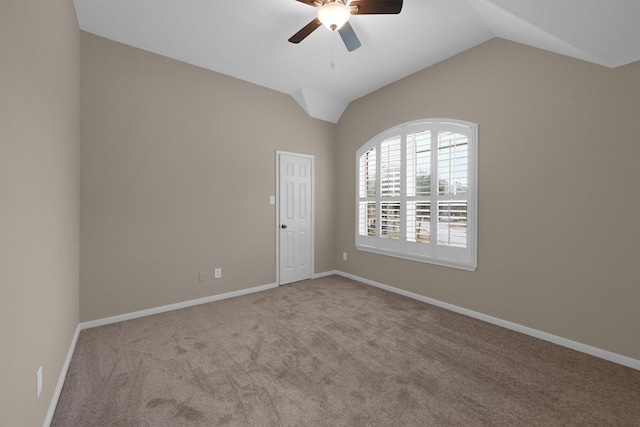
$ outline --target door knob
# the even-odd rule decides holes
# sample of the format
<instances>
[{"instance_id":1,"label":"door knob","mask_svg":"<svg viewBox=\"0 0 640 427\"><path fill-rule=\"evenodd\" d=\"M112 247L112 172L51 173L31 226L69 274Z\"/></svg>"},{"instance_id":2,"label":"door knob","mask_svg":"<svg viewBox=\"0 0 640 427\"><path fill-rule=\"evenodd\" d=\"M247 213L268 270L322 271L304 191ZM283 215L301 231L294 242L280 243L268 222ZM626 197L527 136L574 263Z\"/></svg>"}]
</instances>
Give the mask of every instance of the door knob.
<instances>
[{"instance_id":1,"label":"door knob","mask_svg":"<svg viewBox=\"0 0 640 427\"><path fill-rule=\"evenodd\" d=\"M286 229L287 227L287 225L286 224L282 224L281 227L282 229Z\"/></svg>"}]
</instances>

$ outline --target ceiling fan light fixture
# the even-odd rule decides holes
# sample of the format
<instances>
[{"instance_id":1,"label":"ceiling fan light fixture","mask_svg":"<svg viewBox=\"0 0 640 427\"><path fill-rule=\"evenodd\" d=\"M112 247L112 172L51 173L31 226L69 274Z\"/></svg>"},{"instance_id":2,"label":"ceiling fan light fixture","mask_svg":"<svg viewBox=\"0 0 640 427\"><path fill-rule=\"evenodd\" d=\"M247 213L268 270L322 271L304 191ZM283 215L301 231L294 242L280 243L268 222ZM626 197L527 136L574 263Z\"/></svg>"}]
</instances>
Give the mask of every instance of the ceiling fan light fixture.
<instances>
[{"instance_id":1,"label":"ceiling fan light fixture","mask_svg":"<svg viewBox=\"0 0 640 427\"><path fill-rule=\"evenodd\" d=\"M350 12L349 8L344 4L339 1L333 0L335 1L330 1L321 6L318 11L318 18L323 25L330 30L334 31L340 29L349 20Z\"/></svg>"}]
</instances>

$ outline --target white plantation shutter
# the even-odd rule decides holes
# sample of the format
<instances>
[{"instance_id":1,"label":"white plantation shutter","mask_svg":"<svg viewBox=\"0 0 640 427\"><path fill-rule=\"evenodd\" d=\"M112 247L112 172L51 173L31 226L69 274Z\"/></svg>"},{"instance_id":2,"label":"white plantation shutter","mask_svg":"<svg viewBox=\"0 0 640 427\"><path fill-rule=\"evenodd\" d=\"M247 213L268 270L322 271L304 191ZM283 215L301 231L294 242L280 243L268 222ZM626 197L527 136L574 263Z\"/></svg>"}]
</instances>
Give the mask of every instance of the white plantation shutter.
<instances>
[{"instance_id":1,"label":"white plantation shutter","mask_svg":"<svg viewBox=\"0 0 640 427\"><path fill-rule=\"evenodd\" d=\"M383 141L380 145L380 149L381 153L380 158L381 192L381 196L387 198L399 197L401 184L401 142L400 138L391 138L393 139Z\"/></svg>"},{"instance_id":2,"label":"white plantation shutter","mask_svg":"<svg viewBox=\"0 0 640 427\"><path fill-rule=\"evenodd\" d=\"M432 169L431 142L431 129L422 129L407 133L406 140L406 241L423 244L430 244L431 228L431 214L430 201L431 191L430 178Z\"/></svg>"},{"instance_id":3,"label":"white plantation shutter","mask_svg":"<svg viewBox=\"0 0 640 427\"><path fill-rule=\"evenodd\" d=\"M392 138L381 142L380 147L380 228L379 237L386 239L400 240L400 219L401 173L402 162L401 155L401 139L397 137Z\"/></svg>"},{"instance_id":4,"label":"white plantation shutter","mask_svg":"<svg viewBox=\"0 0 640 427\"><path fill-rule=\"evenodd\" d=\"M438 227L437 245L451 246L463 248L467 248L467 214L468 208L467 195L469 168L469 140L468 136L453 131L441 130L438 134L438 180L439 184L438 205L438 221L442 223Z\"/></svg>"},{"instance_id":5,"label":"white plantation shutter","mask_svg":"<svg viewBox=\"0 0 640 427\"><path fill-rule=\"evenodd\" d=\"M376 178L377 172L376 151L376 147L368 150L359 157L359 185L358 192L359 196L358 217L358 234L362 236L376 236L376 231L375 225L377 214L376 203L377 185Z\"/></svg>"},{"instance_id":6,"label":"white plantation shutter","mask_svg":"<svg viewBox=\"0 0 640 427\"><path fill-rule=\"evenodd\" d=\"M472 270L476 269L477 203L477 125L462 121L442 119L411 122L389 129L362 146L357 153L358 188L356 245L358 249L415 260Z\"/></svg>"}]
</instances>

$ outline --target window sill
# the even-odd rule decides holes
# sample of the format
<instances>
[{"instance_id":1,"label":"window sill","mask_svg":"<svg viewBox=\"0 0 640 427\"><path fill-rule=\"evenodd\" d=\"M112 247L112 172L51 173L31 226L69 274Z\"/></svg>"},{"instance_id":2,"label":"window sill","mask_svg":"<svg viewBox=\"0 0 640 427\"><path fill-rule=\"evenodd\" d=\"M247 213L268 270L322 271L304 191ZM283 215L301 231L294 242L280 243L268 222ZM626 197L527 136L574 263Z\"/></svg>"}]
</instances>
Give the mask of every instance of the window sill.
<instances>
[{"instance_id":1,"label":"window sill","mask_svg":"<svg viewBox=\"0 0 640 427\"><path fill-rule=\"evenodd\" d=\"M477 264L465 264L449 260L430 257L409 253L402 253L364 245L356 245L356 249L361 251L403 259L420 262L469 271L477 271Z\"/></svg>"}]
</instances>

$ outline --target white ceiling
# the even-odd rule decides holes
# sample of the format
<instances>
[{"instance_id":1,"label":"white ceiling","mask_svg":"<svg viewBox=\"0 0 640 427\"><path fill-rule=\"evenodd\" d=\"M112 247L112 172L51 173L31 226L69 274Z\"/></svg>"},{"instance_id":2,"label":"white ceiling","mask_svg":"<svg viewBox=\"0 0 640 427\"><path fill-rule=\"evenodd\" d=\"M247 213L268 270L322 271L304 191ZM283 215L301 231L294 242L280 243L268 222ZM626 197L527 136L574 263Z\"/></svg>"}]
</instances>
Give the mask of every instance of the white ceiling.
<instances>
[{"instance_id":1,"label":"white ceiling","mask_svg":"<svg viewBox=\"0 0 640 427\"><path fill-rule=\"evenodd\" d=\"M616 67L640 60L640 0L405 0L402 12L397 15L351 15L350 22L363 45L349 54L339 35L321 26L298 45L287 42L289 38L316 16L317 9L295 0L74 0L80 28L90 33L224 74L291 95L310 116L336 123L350 102L402 78L495 37L499 37L609 67Z\"/></svg>"}]
</instances>

